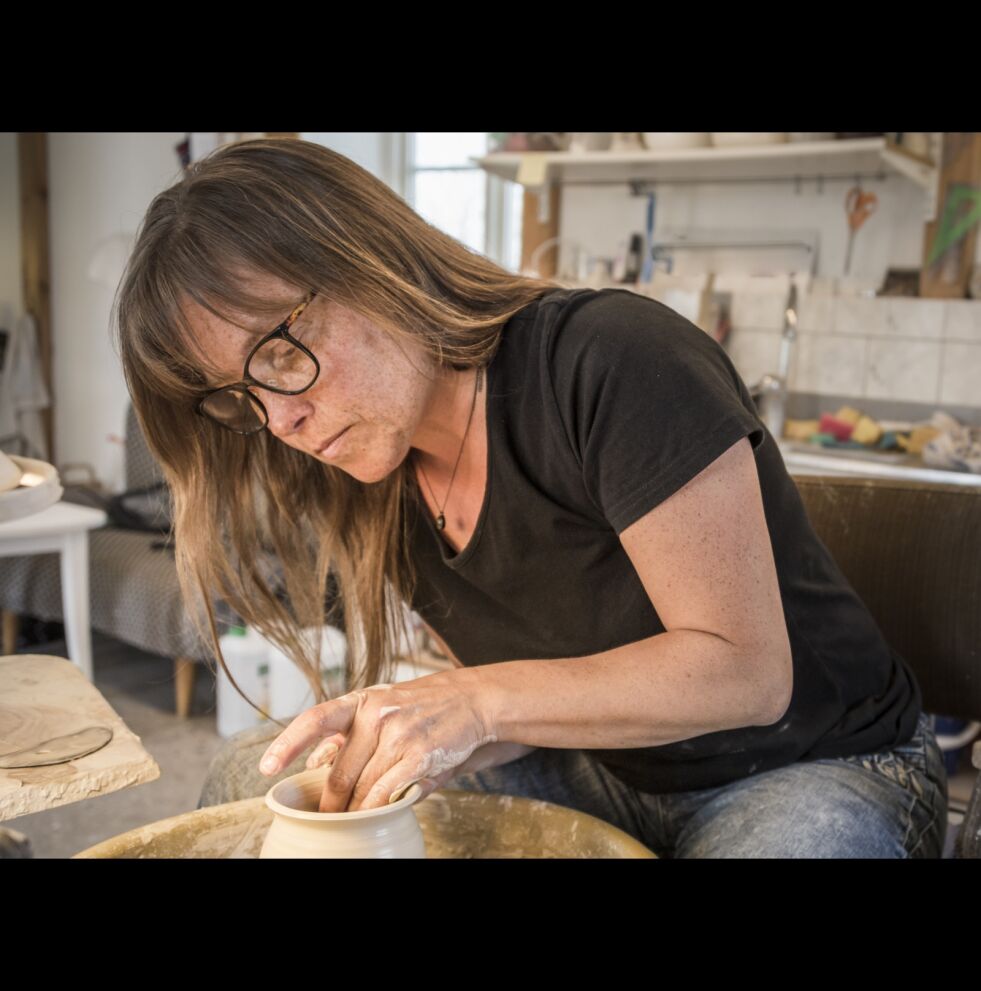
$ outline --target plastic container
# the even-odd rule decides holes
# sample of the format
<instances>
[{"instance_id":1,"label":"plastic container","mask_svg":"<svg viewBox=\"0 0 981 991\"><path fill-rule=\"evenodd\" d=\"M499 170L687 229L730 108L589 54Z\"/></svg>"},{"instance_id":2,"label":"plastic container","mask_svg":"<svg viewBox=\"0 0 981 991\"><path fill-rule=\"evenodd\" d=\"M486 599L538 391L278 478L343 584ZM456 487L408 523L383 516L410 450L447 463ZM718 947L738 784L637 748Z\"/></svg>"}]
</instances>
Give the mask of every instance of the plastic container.
<instances>
[{"instance_id":1,"label":"plastic container","mask_svg":"<svg viewBox=\"0 0 981 991\"><path fill-rule=\"evenodd\" d=\"M231 628L219 641L223 657L228 668L242 692L265 712L269 711L270 700L269 667L269 643L254 629L239 626ZM216 709L217 731L224 739L263 722L267 719L243 698L231 683L223 668L219 665L217 670Z\"/></svg>"},{"instance_id":2,"label":"plastic container","mask_svg":"<svg viewBox=\"0 0 981 991\"><path fill-rule=\"evenodd\" d=\"M267 654L269 669L269 694L270 714L273 719L288 720L316 704L312 687L302 671L290 657L273 644L269 644ZM335 627L327 626L323 630L320 658L322 677L325 689L331 698L343 693L347 642L345 634ZM315 630L305 630L304 635L311 644L315 641Z\"/></svg>"}]
</instances>

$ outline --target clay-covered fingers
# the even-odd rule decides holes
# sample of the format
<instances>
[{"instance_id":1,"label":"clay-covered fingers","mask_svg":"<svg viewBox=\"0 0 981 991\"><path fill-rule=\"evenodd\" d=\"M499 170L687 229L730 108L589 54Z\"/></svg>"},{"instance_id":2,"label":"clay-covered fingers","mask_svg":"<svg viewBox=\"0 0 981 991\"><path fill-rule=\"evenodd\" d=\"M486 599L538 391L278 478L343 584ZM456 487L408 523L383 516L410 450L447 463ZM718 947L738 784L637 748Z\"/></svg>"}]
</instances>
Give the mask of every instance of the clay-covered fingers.
<instances>
[{"instance_id":1,"label":"clay-covered fingers","mask_svg":"<svg viewBox=\"0 0 981 991\"><path fill-rule=\"evenodd\" d=\"M379 727L385 719L363 708L359 710L360 718L355 719L343 747L337 752L325 781L319 804L319 812L355 811L366 787L371 785L381 772L391 766L394 756L385 747L379 748Z\"/></svg>"},{"instance_id":2,"label":"clay-covered fingers","mask_svg":"<svg viewBox=\"0 0 981 991\"><path fill-rule=\"evenodd\" d=\"M268 747L259 764L259 771L266 775L274 775L289 764L307 748L325 739L349 732L359 705L361 693L356 692L317 705L298 715Z\"/></svg>"},{"instance_id":3,"label":"clay-covered fingers","mask_svg":"<svg viewBox=\"0 0 981 991\"><path fill-rule=\"evenodd\" d=\"M353 811L381 807L401 799L413 784L418 784L421 790L421 798L427 797L431 792L443 787L456 776L459 769L455 767L435 774L432 762L423 758L406 758L398 763L380 777L360 800L355 796L348 811Z\"/></svg>"},{"instance_id":4,"label":"clay-covered fingers","mask_svg":"<svg viewBox=\"0 0 981 991\"><path fill-rule=\"evenodd\" d=\"M315 769L331 763L340 749L346 741L346 736L340 732L328 737L315 747L305 762L306 769Z\"/></svg>"}]
</instances>

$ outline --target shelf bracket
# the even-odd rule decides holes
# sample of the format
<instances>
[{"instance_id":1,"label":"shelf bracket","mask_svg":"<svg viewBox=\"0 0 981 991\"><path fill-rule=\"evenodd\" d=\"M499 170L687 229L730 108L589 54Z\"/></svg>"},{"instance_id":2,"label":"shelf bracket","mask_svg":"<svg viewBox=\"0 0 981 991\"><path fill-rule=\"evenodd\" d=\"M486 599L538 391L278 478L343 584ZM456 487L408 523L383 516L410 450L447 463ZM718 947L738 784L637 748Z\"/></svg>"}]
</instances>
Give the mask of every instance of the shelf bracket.
<instances>
[{"instance_id":1,"label":"shelf bracket","mask_svg":"<svg viewBox=\"0 0 981 991\"><path fill-rule=\"evenodd\" d=\"M925 192L925 206L926 222L936 220L940 170L940 150L942 146L942 134L940 146L934 139L935 135L931 133L931 151L932 163L895 145L887 145L881 152L882 158L897 172L919 185Z\"/></svg>"},{"instance_id":2,"label":"shelf bracket","mask_svg":"<svg viewBox=\"0 0 981 991\"><path fill-rule=\"evenodd\" d=\"M548 223L550 218L550 196L552 183L549 178L548 169L548 155L544 153L526 153L522 157L515 180L524 187L525 191L535 194L538 200L538 222L544 225Z\"/></svg>"},{"instance_id":3,"label":"shelf bracket","mask_svg":"<svg viewBox=\"0 0 981 991\"><path fill-rule=\"evenodd\" d=\"M526 193L530 193L536 196L537 200L537 222L543 226L549 224L551 218L550 209L552 186L552 182L548 182L540 186L534 187L525 187Z\"/></svg>"}]
</instances>

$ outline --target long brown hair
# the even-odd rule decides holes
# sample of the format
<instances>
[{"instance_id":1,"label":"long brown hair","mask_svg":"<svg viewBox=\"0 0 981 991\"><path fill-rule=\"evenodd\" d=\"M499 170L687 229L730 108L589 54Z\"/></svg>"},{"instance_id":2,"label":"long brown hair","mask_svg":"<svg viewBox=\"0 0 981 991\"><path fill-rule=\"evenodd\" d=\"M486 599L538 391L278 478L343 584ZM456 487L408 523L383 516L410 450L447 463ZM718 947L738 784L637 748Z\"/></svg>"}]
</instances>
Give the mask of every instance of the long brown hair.
<instances>
[{"instance_id":1,"label":"long brown hair","mask_svg":"<svg viewBox=\"0 0 981 991\"><path fill-rule=\"evenodd\" d=\"M378 322L390 332L420 339L439 367L461 370L491 362L507 319L558 283L514 275L426 222L384 183L340 154L313 143L284 138L251 140L223 147L188 168L182 180L155 197L146 214L113 307L113 330L138 421L172 491L177 569L184 601L201 637L225 670L213 602L217 597L295 660L310 682L318 702L324 699L317 644L307 643L300 630L338 620L328 607L329 581L336 582L349 646L347 676L349 689L390 680L414 580L402 510L409 481L408 459L382 481L366 484L277 440L269 431L241 437L196 414L194 407L207 385L188 343L189 327L180 301L188 297L221 317L245 311L263 317L283 309L249 288L249 273L269 274L297 287L298 295L313 290Z\"/></svg>"}]
</instances>

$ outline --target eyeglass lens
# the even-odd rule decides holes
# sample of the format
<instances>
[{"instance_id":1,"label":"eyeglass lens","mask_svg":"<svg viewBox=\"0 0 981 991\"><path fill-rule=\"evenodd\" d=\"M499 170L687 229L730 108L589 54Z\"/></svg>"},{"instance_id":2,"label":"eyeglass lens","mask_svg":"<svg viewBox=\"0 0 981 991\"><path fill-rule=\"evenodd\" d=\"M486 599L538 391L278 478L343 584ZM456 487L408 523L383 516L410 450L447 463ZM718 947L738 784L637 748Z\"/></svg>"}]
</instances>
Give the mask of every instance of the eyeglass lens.
<instances>
[{"instance_id":1,"label":"eyeglass lens","mask_svg":"<svg viewBox=\"0 0 981 991\"><path fill-rule=\"evenodd\" d=\"M208 396L201 404L202 411L223 425L233 430L243 432L252 432L262 429L267 423L266 415L256 399L245 389L236 388L222 391Z\"/></svg>"},{"instance_id":2,"label":"eyeglass lens","mask_svg":"<svg viewBox=\"0 0 981 991\"><path fill-rule=\"evenodd\" d=\"M292 392L307 388L316 377L317 368L310 356L287 340L276 338L263 345L253 356L249 364L248 373L262 385L275 389Z\"/></svg>"},{"instance_id":3,"label":"eyeglass lens","mask_svg":"<svg viewBox=\"0 0 981 991\"><path fill-rule=\"evenodd\" d=\"M260 385L281 392L300 392L312 385L317 376L317 366L308 354L287 340L276 338L267 342L252 356L246 373ZM237 431L250 433L266 427L267 418L261 406L254 396L243 388L223 390L210 396L202 404L202 410L223 425Z\"/></svg>"}]
</instances>

